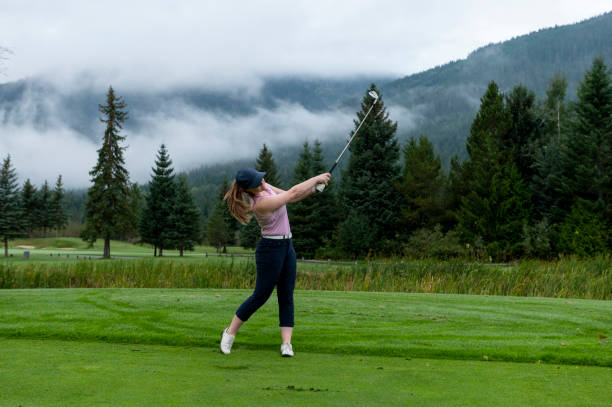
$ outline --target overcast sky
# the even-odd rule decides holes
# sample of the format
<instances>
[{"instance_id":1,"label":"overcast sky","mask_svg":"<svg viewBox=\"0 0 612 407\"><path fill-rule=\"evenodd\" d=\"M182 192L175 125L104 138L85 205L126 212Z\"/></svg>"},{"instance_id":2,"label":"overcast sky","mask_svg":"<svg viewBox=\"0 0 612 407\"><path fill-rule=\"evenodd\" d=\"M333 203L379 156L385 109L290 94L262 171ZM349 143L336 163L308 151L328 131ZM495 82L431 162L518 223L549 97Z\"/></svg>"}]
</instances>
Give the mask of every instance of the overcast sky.
<instances>
[{"instance_id":1,"label":"overcast sky","mask_svg":"<svg viewBox=\"0 0 612 407\"><path fill-rule=\"evenodd\" d=\"M476 48L548 27L573 23L612 10L612 1L516 0L511 2L430 0L425 2L395 0L349 1L231 1L172 1L146 0L68 1L0 0L0 45L12 51L2 65L0 84L37 75L64 84L107 87L110 82L117 89L162 89L181 85L230 90L247 87L256 93L261 77L279 75L308 75L334 77L361 75L385 75L404 76L465 57ZM14 144L8 144L5 123L0 136L0 154L20 155ZM15 159L23 166L17 170L24 176L38 177L24 158ZM138 181L144 182L151 162L133 169L140 174ZM80 138L57 126L58 137ZM186 115L193 124L203 119L183 112L177 119ZM194 165L175 156L177 167ZM25 128L23 137L36 137L33 129ZM86 184L86 174L72 184ZM329 121L337 120L330 112ZM349 119L346 132L352 127ZM58 157L59 164L66 159Z\"/></svg>"}]
</instances>

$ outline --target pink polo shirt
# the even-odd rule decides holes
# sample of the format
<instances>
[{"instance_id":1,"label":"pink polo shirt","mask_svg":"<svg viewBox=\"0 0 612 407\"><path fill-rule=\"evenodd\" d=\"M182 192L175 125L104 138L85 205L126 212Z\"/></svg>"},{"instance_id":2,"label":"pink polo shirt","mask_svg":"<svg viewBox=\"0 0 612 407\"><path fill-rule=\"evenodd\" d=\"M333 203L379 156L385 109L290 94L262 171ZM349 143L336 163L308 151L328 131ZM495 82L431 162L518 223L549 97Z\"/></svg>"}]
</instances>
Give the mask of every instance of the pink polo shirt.
<instances>
[{"instance_id":1,"label":"pink polo shirt","mask_svg":"<svg viewBox=\"0 0 612 407\"><path fill-rule=\"evenodd\" d=\"M256 219L260 227L262 236L273 235L287 235L291 234L288 216L287 214L286 205L281 206L281 207L266 215L261 215L254 211L253 212ZM251 209L253 209L260 198L267 196L271 196L278 195L266 185L265 190L254 196L249 198L251 205Z\"/></svg>"}]
</instances>

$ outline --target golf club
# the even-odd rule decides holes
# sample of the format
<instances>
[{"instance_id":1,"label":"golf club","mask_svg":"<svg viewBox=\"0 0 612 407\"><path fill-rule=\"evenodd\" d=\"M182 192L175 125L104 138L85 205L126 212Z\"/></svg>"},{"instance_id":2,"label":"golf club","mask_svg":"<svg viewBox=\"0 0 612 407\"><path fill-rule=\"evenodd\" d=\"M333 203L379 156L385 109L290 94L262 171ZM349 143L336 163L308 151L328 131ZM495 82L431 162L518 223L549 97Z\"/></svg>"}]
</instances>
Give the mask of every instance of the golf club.
<instances>
[{"instance_id":1,"label":"golf club","mask_svg":"<svg viewBox=\"0 0 612 407\"><path fill-rule=\"evenodd\" d=\"M370 97L375 98L371 106L348 142L334 163L331 167L328 172L331 174L336 167L340 161L343 155L350 145L353 140L357 134L360 128L370 113L374 106L377 102L379 97L375 91L369 91L368 94ZM322 192L325 188L325 184L317 184L315 188L318 192Z\"/></svg>"}]
</instances>

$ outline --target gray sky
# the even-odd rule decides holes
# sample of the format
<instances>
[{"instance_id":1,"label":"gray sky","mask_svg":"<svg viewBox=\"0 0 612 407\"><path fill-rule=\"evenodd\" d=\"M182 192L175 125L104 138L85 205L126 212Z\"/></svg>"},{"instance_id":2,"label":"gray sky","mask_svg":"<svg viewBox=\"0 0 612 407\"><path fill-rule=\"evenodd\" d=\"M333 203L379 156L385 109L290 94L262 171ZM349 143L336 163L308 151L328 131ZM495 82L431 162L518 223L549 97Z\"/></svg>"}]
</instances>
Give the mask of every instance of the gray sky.
<instances>
[{"instance_id":1,"label":"gray sky","mask_svg":"<svg viewBox=\"0 0 612 407\"><path fill-rule=\"evenodd\" d=\"M393 1L389 0L313 1L174 1L146 0L68 1L0 0L0 45L13 51L4 64L0 84L32 76L41 76L64 85L107 88L110 83L118 90L157 90L182 85L227 90L246 89L257 92L261 77L288 74L334 77L385 74L404 76L465 57L476 48L548 27L577 22L612 9L612 1L520 0L509 2L477 1ZM95 147L59 123L44 134L26 124L3 123L0 129L0 154L12 153L21 178L30 177L37 183L48 171L36 165L42 161L62 172L68 185L87 185L87 172L95 162ZM301 135L318 133L322 139L339 130L343 138L352 126L352 118L333 111L326 114L327 128L314 127L313 118L298 106L285 106L281 110L261 112L257 121L237 120L229 124L212 123L220 134L235 134L234 145L242 143L238 135L275 118L281 121L277 140L283 140L283 128L298 140ZM214 153L207 156L204 150L166 141L177 168L184 169L203 164L202 160L236 153L230 158L245 158L261 145L261 138L245 143L243 152L234 152L227 139L210 133ZM180 133L184 143L199 141L198 128L212 119L206 113L180 110L168 120L150 119L151 134ZM157 146L136 152L139 135L133 135L128 152L128 166L135 180L142 182L147 180ZM31 151L31 145L44 136L62 142L83 154L71 161L60 151L51 159L47 150ZM8 141L7 132L19 135L20 141ZM347 124L334 128L339 120Z\"/></svg>"}]
</instances>

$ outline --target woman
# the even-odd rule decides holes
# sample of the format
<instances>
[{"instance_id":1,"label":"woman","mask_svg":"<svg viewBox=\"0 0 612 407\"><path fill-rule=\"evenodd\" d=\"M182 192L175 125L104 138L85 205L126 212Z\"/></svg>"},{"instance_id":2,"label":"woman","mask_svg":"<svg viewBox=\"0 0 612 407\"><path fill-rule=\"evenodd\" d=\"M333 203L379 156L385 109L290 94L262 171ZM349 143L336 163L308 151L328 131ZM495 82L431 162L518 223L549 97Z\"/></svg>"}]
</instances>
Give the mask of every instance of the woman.
<instances>
[{"instance_id":1,"label":"woman","mask_svg":"<svg viewBox=\"0 0 612 407\"><path fill-rule=\"evenodd\" d=\"M257 245L255 254L257 274L254 293L238 308L228 328L223 331L220 346L221 353L229 354L236 335L242 324L267 301L276 285L279 307L279 318L282 342L281 347L281 356L290 357L294 355L291 343L294 321L293 293L296 276L296 255L292 244L290 227L285 204L301 201L314 191L317 184L328 184L330 177L329 173L321 174L284 191L266 183L263 178L265 174L248 167L237 171L235 181L225 196L230 214L244 225L251 219L251 211L259 223L262 236ZM249 204L244 199L245 194L248 198Z\"/></svg>"}]
</instances>

